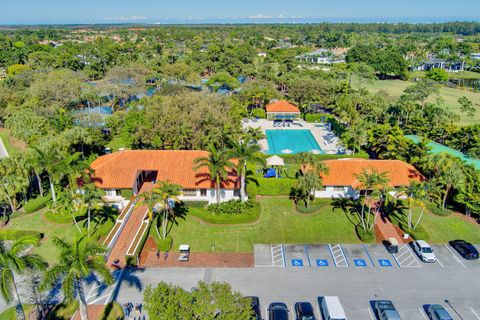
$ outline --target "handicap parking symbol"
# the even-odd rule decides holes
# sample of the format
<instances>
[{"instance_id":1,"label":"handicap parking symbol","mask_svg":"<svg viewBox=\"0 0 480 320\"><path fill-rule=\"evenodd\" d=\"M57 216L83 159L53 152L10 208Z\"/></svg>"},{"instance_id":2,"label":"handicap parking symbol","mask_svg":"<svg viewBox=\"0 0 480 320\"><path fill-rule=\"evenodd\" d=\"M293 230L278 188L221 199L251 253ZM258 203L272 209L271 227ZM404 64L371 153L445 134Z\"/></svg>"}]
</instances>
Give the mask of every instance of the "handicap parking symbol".
<instances>
[{"instance_id":1,"label":"handicap parking symbol","mask_svg":"<svg viewBox=\"0 0 480 320\"><path fill-rule=\"evenodd\" d=\"M365 260L363 259L354 259L354 262L355 266L362 267L366 267L367 265Z\"/></svg>"},{"instance_id":2,"label":"handicap parking symbol","mask_svg":"<svg viewBox=\"0 0 480 320\"><path fill-rule=\"evenodd\" d=\"M301 259L292 259L291 262L292 266L303 267L303 260Z\"/></svg>"},{"instance_id":3,"label":"handicap parking symbol","mask_svg":"<svg viewBox=\"0 0 480 320\"><path fill-rule=\"evenodd\" d=\"M379 260L379 265L382 267L392 267L392 264L390 260L388 259L379 259L378 262Z\"/></svg>"},{"instance_id":4,"label":"handicap parking symbol","mask_svg":"<svg viewBox=\"0 0 480 320\"><path fill-rule=\"evenodd\" d=\"M319 267L328 267L329 263L328 265L328 260L326 259L316 259L316 265Z\"/></svg>"}]
</instances>

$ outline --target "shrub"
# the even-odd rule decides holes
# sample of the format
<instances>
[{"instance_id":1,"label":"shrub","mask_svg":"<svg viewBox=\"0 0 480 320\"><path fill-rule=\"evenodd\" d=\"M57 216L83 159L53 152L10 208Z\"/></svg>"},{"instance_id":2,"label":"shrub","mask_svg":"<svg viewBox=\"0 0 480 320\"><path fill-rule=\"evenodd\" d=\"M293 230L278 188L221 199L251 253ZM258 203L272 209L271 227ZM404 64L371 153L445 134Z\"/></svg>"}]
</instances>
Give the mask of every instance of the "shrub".
<instances>
[{"instance_id":1,"label":"shrub","mask_svg":"<svg viewBox=\"0 0 480 320\"><path fill-rule=\"evenodd\" d=\"M255 199L258 194L258 186L254 183L249 183L247 182L246 188L246 192L249 198L251 199Z\"/></svg>"},{"instance_id":2,"label":"shrub","mask_svg":"<svg viewBox=\"0 0 480 320\"><path fill-rule=\"evenodd\" d=\"M166 252L171 250L173 245L173 239L171 236L167 236L166 239L156 239L157 245L157 249L161 252Z\"/></svg>"},{"instance_id":3,"label":"shrub","mask_svg":"<svg viewBox=\"0 0 480 320\"><path fill-rule=\"evenodd\" d=\"M262 108L257 108L253 110L252 109L251 115L252 113L252 117L265 118L266 118L266 113L264 109Z\"/></svg>"},{"instance_id":4,"label":"shrub","mask_svg":"<svg viewBox=\"0 0 480 320\"><path fill-rule=\"evenodd\" d=\"M24 205L24 209L25 213L32 213L44 208L51 199L51 195L46 195L48 196L42 196L44 197L39 196L36 198L30 200Z\"/></svg>"},{"instance_id":5,"label":"shrub","mask_svg":"<svg viewBox=\"0 0 480 320\"><path fill-rule=\"evenodd\" d=\"M130 199L133 195L133 190L131 189L121 189L121 196L127 199Z\"/></svg>"},{"instance_id":6,"label":"shrub","mask_svg":"<svg viewBox=\"0 0 480 320\"><path fill-rule=\"evenodd\" d=\"M415 230L411 229L404 229L404 232L410 235L410 237L414 239L415 240L424 240L428 241L429 239L429 235L427 231L420 225L418 225Z\"/></svg>"},{"instance_id":7,"label":"shrub","mask_svg":"<svg viewBox=\"0 0 480 320\"><path fill-rule=\"evenodd\" d=\"M327 123L330 118L333 118L333 116L329 114L305 114L305 121L308 122L319 122L322 120L322 116Z\"/></svg>"},{"instance_id":8,"label":"shrub","mask_svg":"<svg viewBox=\"0 0 480 320\"><path fill-rule=\"evenodd\" d=\"M359 225L358 225L355 227L358 238L363 242L367 243L371 243L375 241L375 235L373 231L371 230L365 230Z\"/></svg>"},{"instance_id":9,"label":"shrub","mask_svg":"<svg viewBox=\"0 0 480 320\"><path fill-rule=\"evenodd\" d=\"M198 208L203 208L207 206L208 205L208 201L203 200L199 200L197 201L183 201L184 205L191 208L193 207Z\"/></svg>"},{"instance_id":10,"label":"shrub","mask_svg":"<svg viewBox=\"0 0 480 320\"><path fill-rule=\"evenodd\" d=\"M256 203L252 200L248 200L244 202L240 200L228 200L230 201L223 202L219 204L212 204L207 207L207 211L215 215L234 215L241 214L254 207Z\"/></svg>"},{"instance_id":11,"label":"shrub","mask_svg":"<svg viewBox=\"0 0 480 320\"><path fill-rule=\"evenodd\" d=\"M111 302L106 305L102 315L101 316L101 320L112 320L123 319L125 315L122 308L118 303L114 302Z\"/></svg>"},{"instance_id":12,"label":"shrub","mask_svg":"<svg viewBox=\"0 0 480 320\"><path fill-rule=\"evenodd\" d=\"M444 208L446 209L437 206L435 203L427 203L426 205L428 210L432 213L438 216L449 216L452 212L451 210Z\"/></svg>"}]
</instances>

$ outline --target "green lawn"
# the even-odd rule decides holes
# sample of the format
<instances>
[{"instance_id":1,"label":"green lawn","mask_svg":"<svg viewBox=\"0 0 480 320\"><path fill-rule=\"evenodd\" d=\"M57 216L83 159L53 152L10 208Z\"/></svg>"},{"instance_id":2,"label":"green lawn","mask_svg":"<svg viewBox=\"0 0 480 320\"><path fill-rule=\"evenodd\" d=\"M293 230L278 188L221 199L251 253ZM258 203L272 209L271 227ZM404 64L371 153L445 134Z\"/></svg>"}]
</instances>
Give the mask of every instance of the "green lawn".
<instances>
[{"instance_id":1,"label":"green lawn","mask_svg":"<svg viewBox=\"0 0 480 320\"><path fill-rule=\"evenodd\" d=\"M4 129L1 129L0 132L0 138L2 141L6 149L9 154L14 154L20 152L22 152L22 149L18 146L11 143L12 138L11 137L8 130Z\"/></svg>"},{"instance_id":2,"label":"green lawn","mask_svg":"<svg viewBox=\"0 0 480 320\"><path fill-rule=\"evenodd\" d=\"M73 239L74 235L79 233L76 227L72 223L64 224L58 224L50 222L43 216L45 210L41 210L31 214L26 214L22 216L12 219L5 229L12 230L28 230L37 231L43 233L44 237L39 246L34 248L34 252L39 254L45 258L50 263L54 263L58 261L58 256L57 251L53 243L53 238L58 237L68 241ZM97 228L97 223L93 222L91 226L92 230L96 230L93 234L93 236L98 238L99 236L108 234L113 225L112 218L98 224L99 228ZM84 221L78 222L84 231L86 230L83 226Z\"/></svg>"},{"instance_id":3,"label":"green lawn","mask_svg":"<svg viewBox=\"0 0 480 320\"><path fill-rule=\"evenodd\" d=\"M213 244L216 252L253 252L253 244L276 243L360 243L355 231L354 226L340 209L333 211L331 206L327 206L314 214L301 214L296 212L292 201L287 198L275 198L264 198L260 199L261 207L261 213L258 222L250 225L232 226L213 226L203 224L196 219L192 219L187 216L186 220L179 220L179 225L173 227L171 234L174 240L174 250L178 250L178 244L189 243L193 251L210 251Z\"/></svg>"},{"instance_id":4,"label":"green lawn","mask_svg":"<svg viewBox=\"0 0 480 320\"><path fill-rule=\"evenodd\" d=\"M446 243L451 240L458 239L463 239L475 244L480 244L480 226L466 221L453 215L445 217L437 216L430 213L426 215L425 214L420 223L430 236L430 241L433 243Z\"/></svg>"},{"instance_id":5,"label":"green lawn","mask_svg":"<svg viewBox=\"0 0 480 320\"><path fill-rule=\"evenodd\" d=\"M452 72L448 73L449 78L452 79L480 79L480 72L464 71L462 72ZM427 72L423 71L413 71L408 73L408 78L412 79L413 78L425 78Z\"/></svg>"},{"instance_id":6,"label":"green lawn","mask_svg":"<svg viewBox=\"0 0 480 320\"><path fill-rule=\"evenodd\" d=\"M107 145L107 147L109 147L113 150L111 151L116 151L121 148L127 148L127 145L120 136L116 136L112 138L112 139Z\"/></svg>"},{"instance_id":7,"label":"green lawn","mask_svg":"<svg viewBox=\"0 0 480 320\"><path fill-rule=\"evenodd\" d=\"M454 88L440 87L439 96L443 99L447 108L457 113L461 116L460 124L467 125L476 124L480 123L480 93L476 93L467 90ZM413 85L414 83L409 81L395 80L375 80L371 81L364 81L360 84L373 93L383 90L387 92L390 97L399 97L407 87ZM477 112L475 116L471 118L460 112L460 107L458 100L461 96L465 96L477 105ZM431 97L432 101L437 97ZM357 85L359 85L357 81L355 81Z\"/></svg>"}]
</instances>

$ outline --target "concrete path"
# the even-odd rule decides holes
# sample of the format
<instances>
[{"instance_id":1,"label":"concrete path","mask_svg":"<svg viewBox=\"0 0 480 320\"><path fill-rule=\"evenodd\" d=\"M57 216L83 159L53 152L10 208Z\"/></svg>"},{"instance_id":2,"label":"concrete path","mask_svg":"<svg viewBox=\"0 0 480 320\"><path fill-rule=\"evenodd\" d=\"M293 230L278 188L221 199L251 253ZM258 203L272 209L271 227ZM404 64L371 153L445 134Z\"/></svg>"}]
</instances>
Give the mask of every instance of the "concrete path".
<instances>
[{"instance_id":1,"label":"concrete path","mask_svg":"<svg viewBox=\"0 0 480 320\"><path fill-rule=\"evenodd\" d=\"M4 144L1 138L0 139L0 159L5 158L9 156Z\"/></svg>"}]
</instances>

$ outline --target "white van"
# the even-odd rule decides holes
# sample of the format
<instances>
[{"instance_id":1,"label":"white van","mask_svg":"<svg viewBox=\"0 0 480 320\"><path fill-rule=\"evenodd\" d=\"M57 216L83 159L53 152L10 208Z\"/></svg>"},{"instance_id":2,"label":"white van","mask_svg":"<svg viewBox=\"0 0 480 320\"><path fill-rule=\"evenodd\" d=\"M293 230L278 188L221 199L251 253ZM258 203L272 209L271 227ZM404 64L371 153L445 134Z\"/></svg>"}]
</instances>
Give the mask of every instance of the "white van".
<instances>
[{"instance_id":1,"label":"white van","mask_svg":"<svg viewBox=\"0 0 480 320\"><path fill-rule=\"evenodd\" d=\"M320 310L324 320L347 320L347 317L338 297L336 296L325 296L322 298L318 298L319 302L321 300L321 306Z\"/></svg>"}]
</instances>

